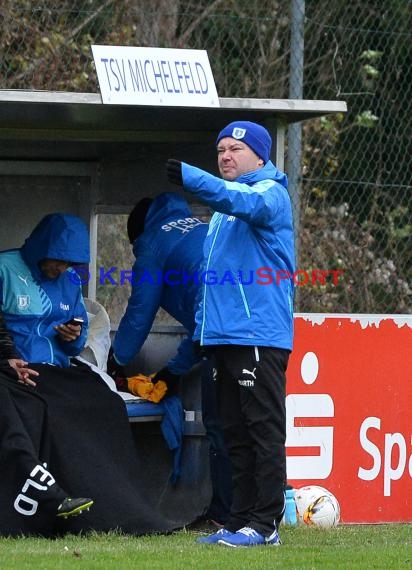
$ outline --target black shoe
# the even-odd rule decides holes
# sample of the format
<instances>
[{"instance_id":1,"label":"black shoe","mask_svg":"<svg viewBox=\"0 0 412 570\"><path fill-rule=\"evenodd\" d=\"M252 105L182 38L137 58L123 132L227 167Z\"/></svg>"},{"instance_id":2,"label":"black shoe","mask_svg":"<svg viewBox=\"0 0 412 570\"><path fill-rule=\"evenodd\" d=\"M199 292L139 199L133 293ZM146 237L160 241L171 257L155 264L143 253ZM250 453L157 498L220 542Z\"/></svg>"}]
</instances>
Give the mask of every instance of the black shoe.
<instances>
[{"instance_id":1,"label":"black shoe","mask_svg":"<svg viewBox=\"0 0 412 570\"><path fill-rule=\"evenodd\" d=\"M67 497L59 506L57 512L57 517L62 517L66 518L71 516L75 516L79 514L84 510L89 510L92 505L94 501L89 498L73 498Z\"/></svg>"}]
</instances>

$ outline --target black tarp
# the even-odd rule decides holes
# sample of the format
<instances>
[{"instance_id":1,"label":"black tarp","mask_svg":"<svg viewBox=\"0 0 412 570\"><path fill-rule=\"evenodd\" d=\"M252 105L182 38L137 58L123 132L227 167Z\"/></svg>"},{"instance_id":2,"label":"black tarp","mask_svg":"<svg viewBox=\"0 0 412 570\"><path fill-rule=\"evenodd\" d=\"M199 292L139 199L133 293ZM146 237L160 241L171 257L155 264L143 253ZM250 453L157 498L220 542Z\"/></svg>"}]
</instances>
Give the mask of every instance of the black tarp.
<instances>
[{"instance_id":1,"label":"black tarp","mask_svg":"<svg viewBox=\"0 0 412 570\"><path fill-rule=\"evenodd\" d=\"M119 396L112 392L100 378L85 365L65 369L38 364L29 366L38 370L40 374L35 388L26 387L4 374L0 373L0 535L38 534L48 536L89 531L104 531L115 530L137 535L170 531L183 525L164 516L150 500L139 475L146 468L140 460L132 437L124 402ZM56 518L55 512L59 491L57 483L70 497L93 497L94 504L90 511L65 519ZM15 500L22 494L29 497L25 504L20 497L20 504L27 513L16 511ZM48 485L51 480L45 473L50 473L57 484ZM35 513L33 505L38 503ZM35 469L35 476L30 476Z\"/></svg>"}]
</instances>

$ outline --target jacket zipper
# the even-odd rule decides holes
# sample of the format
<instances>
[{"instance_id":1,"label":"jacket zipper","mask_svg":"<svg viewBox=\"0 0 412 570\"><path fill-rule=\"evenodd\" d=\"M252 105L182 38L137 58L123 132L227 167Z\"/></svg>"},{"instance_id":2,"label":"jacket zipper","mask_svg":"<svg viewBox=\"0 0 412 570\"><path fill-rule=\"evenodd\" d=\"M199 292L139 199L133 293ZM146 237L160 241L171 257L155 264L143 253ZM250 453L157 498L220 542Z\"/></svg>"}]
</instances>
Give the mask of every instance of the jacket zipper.
<instances>
[{"instance_id":1,"label":"jacket zipper","mask_svg":"<svg viewBox=\"0 0 412 570\"><path fill-rule=\"evenodd\" d=\"M37 326L37 333L39 337L47 341L49 347L51 359L51 362L53 365L54 361L54 353L52 345L50 341L46 336L41 334L40 331L40 327L44 322L47 316L51 315L52 308L50 307L48 312L41 320Z\"/></svg>"},{"instance_id":2,"label":"jacket zipper","mask_svg":"<svg viewBox=\"0 0 412 570\"><path fill-rule=\"evenodd\" d=\"M205 318L206 296L207 286L205 283L204 288L203 297L202 318L202 322L200 342L203 346L204 334L205 322ZM220 228L223 219L223 215L221 215L215 234L210 250L207 261L206 272L209 268L210 260L214 247Z\"/></svg>"},{"instance_id":3,"label":"jacket zipper","mask_svg":"<svg viewBox=\"0 0 412 570\"><path fill-rule=\"evenodd\" d=\"M250 318L250 311L246 298L244 291L243 286L239 281L238 284L242 299L247 316Z\"/></svg>"}]
</instances>

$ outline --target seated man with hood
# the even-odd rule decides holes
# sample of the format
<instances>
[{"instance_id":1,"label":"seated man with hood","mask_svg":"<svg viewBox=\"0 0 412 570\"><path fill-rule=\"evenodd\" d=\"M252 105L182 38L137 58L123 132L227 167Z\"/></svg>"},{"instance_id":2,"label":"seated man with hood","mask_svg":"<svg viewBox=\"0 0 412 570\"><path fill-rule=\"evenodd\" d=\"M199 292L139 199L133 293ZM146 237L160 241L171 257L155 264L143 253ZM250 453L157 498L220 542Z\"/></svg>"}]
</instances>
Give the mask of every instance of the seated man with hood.
<instances>
[{"instance_id":1,"label":"seated man with hood","mask_svg":"<svg viewBox=\"0 0 412 570\"><path fill-rule=\"evenodd\" d=\"M65 367L69 366L69 358L79 354L87 338L87 315L78 276L72 268L75 265L89 264L90 259L88 230L80 218L72 215L51 214L44 217L36 227L20 249L13 249L0 253L0 301L7 329L11 334L20 357L29 362L47 363ZM84 326L65 324L74 317L80 317L84 322Z\"/></svg>"},{"instance_id":2,"label":"seated man with hood","mask_svg":"<svg viewBox=\"0 0 412 570\"><path fill-rule=\"evenodd\" d=\"M164 380L168 386L168 393L175 391L180 377L188 372L200 359L193 349L192 335L195 328L195 313L198 302L200 274L203 260L203 245L209 225L194 217L186 200L176 193L164 192L153 199L146 197L139 201L129 215L127 226L129 240L133 247L134 257L132 290L126 310L121 320L113 342L113 349L108 361L108 372L114 377L122 378L126 375L123 367L129 364L140 351L150 331L159 307L163 309L186 328L187 334L178 347L177 354L153 377L153 382ZM231 470L217 416L211 365L209 361L204 360L201 373L202 379L202 411L203 421L210 444L210 467L213 496L202 524L221 525L226 521L231 504Z\"/></svg>"},{"instance_id":3,"label":"seated man with hood","mask_svg":"<svg viewBox=\"0 0 412 570\"><path fill-rule=\"evenodd\" d=\"M82 350L86 341L88 325L80 278L72 267L90 262L88 229L81 219L71 214L54 213L45 216L33 230L21 248L0 252L0 306L8 333L6 358L16 371L15 385L19 390L8 390L7 408L3 405L2 422L10 424L10 417L17 418L12 434L20 444L24 438L22 434L29 424L33 437L32 450L28 446L26 455L38 455L40 463L32 466L28 473L10 468L3 480L0 492L0 534L17 535L27 532L49 536L60 532L107 531L116 529L137 534L170 530L170 526L146 501L134 478L139 466L123 400L105 384L89 366L74 359ZM94 505L90 512L68 520L45 518L40 507L54 482L54 477L70 496L93 495ZM10 446L10 433L0 433L0 455L9 465L13 465L15 444ZM91 499L83 499L80 508L86 508L92 504ZM69 323L73 318L82 318L83 325ZM53 466L53 477L47 470L47 463ZM52 501L48 501L49 509L58 509ZM32 465L32 459L25 457L26 465ZM33 372L38 373L34 381L29 379ZM69 505L66 511L71 511L74 505Z\"/></svg>"}]
</instances>

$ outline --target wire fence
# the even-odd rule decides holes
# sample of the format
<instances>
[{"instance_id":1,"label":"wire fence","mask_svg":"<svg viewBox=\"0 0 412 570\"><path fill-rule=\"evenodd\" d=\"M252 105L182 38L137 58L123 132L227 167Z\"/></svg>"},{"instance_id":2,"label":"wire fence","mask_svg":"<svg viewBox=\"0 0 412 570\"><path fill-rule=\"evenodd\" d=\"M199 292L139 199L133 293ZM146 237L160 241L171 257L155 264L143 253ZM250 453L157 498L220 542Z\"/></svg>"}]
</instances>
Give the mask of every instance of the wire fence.
<instances>
[{"instance_id":1,"label":"wire fence","mask_svg":"<svg viewBox=\"0 0 412 570\"><path fill-rule=\"evenodd\" d=\"M3 0L0 7L0 89L38 89L83 92L99 92L90 45L101 44L186 48L207 50L220 97L339 99L347 101L349 112L305 122L288 139L287 157L295 210L299 275L296 309L301 312L410 313L412 306L412 124L412 4L410 0L352 0L351 4L337 0L199 0L193 1L161 0L84 0L23 1Z\"/></svg>"}]
</instances>

